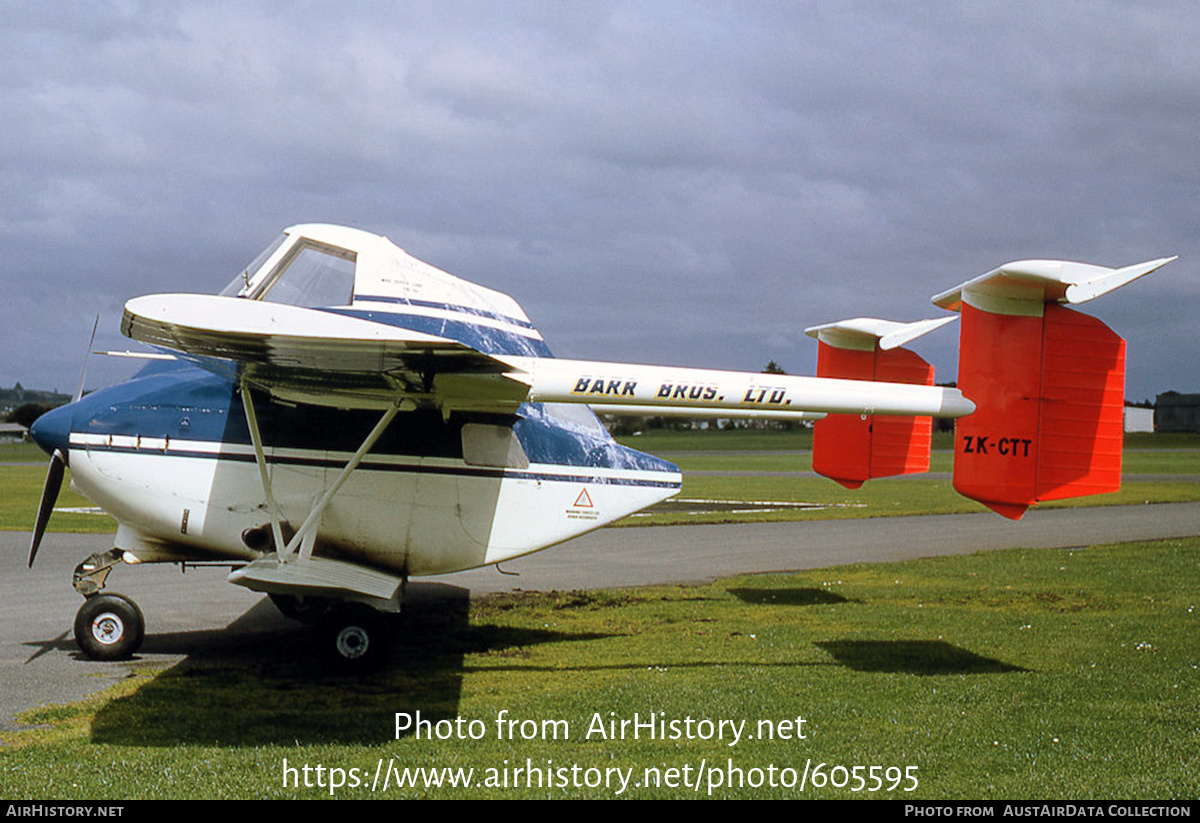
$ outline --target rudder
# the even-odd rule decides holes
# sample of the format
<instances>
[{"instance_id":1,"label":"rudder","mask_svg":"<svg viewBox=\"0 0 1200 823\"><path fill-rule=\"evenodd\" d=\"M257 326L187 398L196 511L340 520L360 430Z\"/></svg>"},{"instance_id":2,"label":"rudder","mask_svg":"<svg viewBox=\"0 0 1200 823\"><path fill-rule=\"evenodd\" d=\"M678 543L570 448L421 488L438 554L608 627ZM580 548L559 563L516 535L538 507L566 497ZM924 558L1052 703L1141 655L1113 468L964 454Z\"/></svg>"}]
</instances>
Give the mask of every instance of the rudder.
<instances>
[{"instance_id":1,"label":"rudder","mask_svg":"<svg viewBox=\"0 0 1200 823\"><path fill-rule=\"evenodd\" d=\"M956 422L953 484L957 491L1012 519L1020 518L1028 507L1039 502L1119 491L1122 458L1125 358L1125 341L1098 319L1058 304L1088 300L1170 262L1164 259L1116 270L1062 261L1024 261L1008 265L934 298L935 304L962 312L958 388L978 406L976 412Z\"/></svg>"},{"instance_id":2,"label":"rudder","mask_svg":"<svg viewBox=\"0 0 1200 823\"><path fill-rule=\"evenodd\" d=\"M867 479L928 471L932 436L932 417L831 414L814 423L812 466L814 471L851 489L859 488ZM859 318L806 330L819 339L817 376L916 385L933 385L934 368L914 352L891 345L893 339L910 339L942 324L944 320L907 324Z\"/></svg>"}]
</instances>

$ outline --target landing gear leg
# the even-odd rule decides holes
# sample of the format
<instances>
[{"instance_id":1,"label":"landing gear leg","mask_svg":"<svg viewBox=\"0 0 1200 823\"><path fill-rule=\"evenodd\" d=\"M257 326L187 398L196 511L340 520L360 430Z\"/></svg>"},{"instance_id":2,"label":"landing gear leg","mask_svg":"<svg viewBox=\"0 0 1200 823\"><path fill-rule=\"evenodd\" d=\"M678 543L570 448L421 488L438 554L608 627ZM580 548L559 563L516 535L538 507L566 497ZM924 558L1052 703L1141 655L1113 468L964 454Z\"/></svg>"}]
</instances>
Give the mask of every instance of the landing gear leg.
<instances>
[{"instance_id":1,"label":"landing gear leg","mask_svg":"<svg viewBox=\"0 0 1200 823\"><path fill-rule=\"evenodd\" d=\"M105 586L108 576L112 568L123 558L123 550L113 548L106 552L100 553L94 553L76 567L73 574L73 585L77 592L85 597L89 597L100 592Z\"/></svg>"},{"instance_id":2,"label":"landing gear leg","mask_svg":"<svg viewBox=\"0 0 1200 823\"><path fill-rule=\"evenodd\" d=\"M106 552L94 554L77 566L73 575L73 587L86 598L78 611L74 623L74 633L78 647L90 658L100 660L116 660L129 658L140 648L144 635L144 618L138 606L128 597L118 594L101 594L111 570L123 558L123 551L115 548Z\"/></svg>"}]
</instances>

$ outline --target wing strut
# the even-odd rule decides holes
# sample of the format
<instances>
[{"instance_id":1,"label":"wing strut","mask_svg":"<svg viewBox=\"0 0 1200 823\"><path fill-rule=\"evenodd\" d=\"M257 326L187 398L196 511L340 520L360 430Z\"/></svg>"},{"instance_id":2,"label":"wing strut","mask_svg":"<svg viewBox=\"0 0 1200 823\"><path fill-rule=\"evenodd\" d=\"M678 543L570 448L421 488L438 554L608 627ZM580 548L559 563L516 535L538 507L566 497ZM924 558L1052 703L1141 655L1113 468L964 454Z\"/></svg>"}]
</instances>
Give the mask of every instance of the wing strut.
<instances>
[{"instance_id":1,"label":"wing strut","mask_svg":"<svg viewBox=\"0 0 1200 823\"><path fill-rule=\"evenodd\" d=\"M272 532L276 549L285 545L283 538L278 506L273 496L271 483L266 463L257 417L250 390L243 382L240 388L243 407L255 453L256 462L259 472L261 482L271 518Z\"/></svg>"},{"instance_id":2,"label":"wing strut","mask_svg":"<svg viewBox=\"0 0 1200 823\"><path fill-rule=\"evenodd\" d=\"M242 384L241 395L265 497L271 514L273 536L280 563L289 563L294 555L304 561L311 557L315 539L307 539L311 536L315 538L315 528L328 504L390 424L403 405L403 398L395 399L328 489L314 506L302 524L285 546L278 506L274 498L252 397L247 386Z\"/></svg>"},{"instance_id":3,"label":"wing strut","mask_svg":"<svg viewBox=\"0 0 1200 823\"><path fill-rule=\"evenodd\" d=\"M401 408L402 398L397 398L383 415L330 487L326 491L290 541L281 557L281 562L288 562L291 555L304 540L304 549L300 555L302 559L309 559L315 541L304 539L310 530L314 530L327 505L385 430Z\"/></svg>"}]
</instances>

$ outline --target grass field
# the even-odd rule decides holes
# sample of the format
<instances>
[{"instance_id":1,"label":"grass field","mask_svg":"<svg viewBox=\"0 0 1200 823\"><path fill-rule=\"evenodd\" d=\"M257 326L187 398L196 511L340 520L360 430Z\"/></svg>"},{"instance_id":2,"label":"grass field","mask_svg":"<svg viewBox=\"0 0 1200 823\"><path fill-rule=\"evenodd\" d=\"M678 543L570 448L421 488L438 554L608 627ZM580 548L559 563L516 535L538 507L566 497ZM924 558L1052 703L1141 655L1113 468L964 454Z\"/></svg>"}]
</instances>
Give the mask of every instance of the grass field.
<instances>
[{"instance_id":1,"label":"grass field","mask_svg":"<svg viewBox=\"0 0 1200 823\"><path fill-rule=\"evenodd\" d=\"M792 450L799 451L810 450L812 446L812 429L801 428L788 431L737 429L720 430L716 429L679 431L663 429L651 429L635 435L618 438L623 444L653 453L670 452L715 451ZM1130 433L1125 436L1125 449L1200 449L1200 434L1188 433ZM952 434L947 432L934 434L933 447L936 451L952 449Z\"/></svg>"},{"instance_id":2,"label":"grass field","mask_svg":"<svg viewBox=\"0 0 1200 823\"><path fill-rule=\"evenodd\" d=\"M46 475L46 466L17 465L0 463L0 529L24 531L32 531ZM67 532L112 532L116 530L116 522L106 515L86 513L73 513L64 509L92 509L93 503L70 489L68 470L48 527L50 531Z\"/></svg>"},{"instance_id":3,"label":"grass field","mask_svg":"<svg viewBox=\"0 0 1200 823\"><path fill-rule=\"evenodd\" d=\"M48 458L45 453L33 443L6 443L0 445L0 464L14 462L27 462L46 463Z\"/></svg>"},{"instance_id":4,"label":"grass field","mask_svg":"<svg viewBox=\"0 0 1200 823\"><path fill-rule=\"evenodd\" d=\"M875 480L852 492L825 479L793 476L811 470L811 430L777 432L744 430L683 432L656 430L639 437L622 438L627 445L661 455L677 463L684 472L684 487L679 497L685 500L750 501L778 501L810 503L812 508L738 512L708 510L702 505L661 507L620 522L622 526L840 518L983 511L984 507L953 492L949 478L934 475ZM1155 480L1128 480L1120 493L1052 504L1056 506L1120 505L1200 500L1200 435L1128 435L1123 469L1127 475L1153 475ZM31 530L45 477L45 456L34 445L0 446L0 529ZM107 516L57 511L50 520L50 531L79 532L112 532L116 524ZM936 436L931 471L944 473L952 470L949 434ZM64 487L57 509L86 508L90 502ZM716 476L707 473L725 473L737 476Z\"/></svg>"},{"instance_id":5,"label":"grass field","mask_svg":"<svg viewBox=\"0 0 1200 823\"><path fill-rule=\"evenodd\" d=\"M1200 791L1196 762L1200 685L1195 639L1200 625L1200 539L1075 550L1010 551L882 565L859 565L800 574L742 577L696 587L495 596L482 601L443 603L411 615L387 668L365 679L337 677L308 660L303 631L282 634L160 672L141 672L111 692L84 704L33 711L23 719L44 727L8 736L0 753L0 796L12 798L265 797L612 797L628 775L623 797L833 797L1061 799L1195 798ZM381 763L384 769L473 769L470 788L368 788ZM644 720L650 714L679 724L667 739L604 739L595 722ZM396 712L434 722L422 736L395 733ZM325 768L325 786L303 787L304 765ZM702 721L726 724L723 739L689 739L685 732L713 732ZM553 785L527 789L529 763ZM497 718L533 721L501 735ZM330 768L347 784L330 791ZM655 776L690 784L653 785ZM285 787L285 759L296 780Z\"/></svg>"},{"instance_id":6,"label":"grass field","mask_svg":"<svg viewBox=\"0 0 1200 823\"><path fill-rule=\"evenodd\" d=\"M135 664L123 684L85 703L34 710L22 719L39 727L0 738L0 796L11 798L266 797L674 797L1193 798L1200 792L1194 757L1200 738L1196 636L1200 614L1200 539L1075 550L1014 551L731 579L704 586L499 596L428 604L407 614L390 661L378 674L339 676L311 658L311 634L299 628L244 640L159 672ZM828 481L794 476L688 477L683 494L725 499L815 499L820 493L850 505L811 517L960 510L946 478L879 480L853 496ZM656 448L692 471L797 472L809 468L803 444L758 433L702 443L669 432ZM1186 437L1128 444L1126 470L1180 476L1181 482L1127 482L1124 500L1196 499L1199 449ZM46 469L34 453L0 462L0 524L31 521ZM394 775L447 767L472 770L469 788L396 788ZM652 715L680 734L656 739L602 736L595 725L645 720ZM112 529L108 519L58 512L52 528ZM396 712L434 722L423 736L395 733ZM388 790L370 790L378 768L390 776ZM524 723L500 735L500 715ZM87 505L64 489L59 506ZM330 768L344 784L331 791ZM713 730L724 739L688 737Z\"/></svg>"},{"instance_id":7,"label":"grass field","mask_svg":"<svg viewBox=\"0 0 1200 823\"><path fill-rule=\"evenodd\" d=\"M656 430L639 437L622 438L627 445L654 452L678 464L685 475L681 500L779 501L811 504L811 508L786 508L764 511L710 511L701 503L690 508L676 505L653 509L620 522L621 526L822 519L984 511L986 507L955 494L949 476L925 475L873 480L857 490L847 490L824 478L796 476L811 469L811 431L765 432L739 430L722 431L677 432ZM1154 502L1200 501L1200 435L1135 435L1127 436L1124 469L1127 479L1119 493L1052 503L1047 506L1133 505ZM952 471L951 436L936 435L930 471L943 474ZM1151 476L1148 480L1134 479L1139 475Z\"/></svg>"}]
</instances>

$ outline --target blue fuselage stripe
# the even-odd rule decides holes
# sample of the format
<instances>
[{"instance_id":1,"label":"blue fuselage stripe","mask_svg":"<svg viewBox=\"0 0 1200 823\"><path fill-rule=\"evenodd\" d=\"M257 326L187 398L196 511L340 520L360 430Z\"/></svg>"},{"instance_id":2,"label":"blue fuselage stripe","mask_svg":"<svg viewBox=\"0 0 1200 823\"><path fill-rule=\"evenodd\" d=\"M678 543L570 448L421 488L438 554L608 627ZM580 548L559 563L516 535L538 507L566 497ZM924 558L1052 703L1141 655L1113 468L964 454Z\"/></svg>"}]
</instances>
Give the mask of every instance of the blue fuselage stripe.
<instances>
[{"instance_id":1,"label":"blue fuselage stripe","mask_svg":"<svg viewBox=\"0 0 1200 823\"><path fill-rule=\"evenodd\" d=\"M546 343L540 338L471 321L469 314L463 320L417 314L360 308L324 308L323 311L455 340L486 354L538 357L553 357Z\"/></svg>"},{"instance_id":2,"label":"blue fuselage stripe","mask_svg":"<svg viewBox=\"0 0 1200 823\"><path fill-rule=\"evenodd\" d=\"M465 466L457 467L371 462L367 457L355 471L376 471L498 479L523 479L543 481L677 489L681 483L674 481L607 477L602 475L552 474L513 469ZM173 457L247 463L254 463L256 458L252 454L218 453L180 449L173 443L167 451L151 448L87 445L74 446L73 450L134 454L156 457ZM347 461L327 458L279 455L266 457L269 464L341 469Z\"/></svg>"},{"instance_id":3,"label":"blue fuselage stripe","mask_svg":"<svg viewBox=\"0 0 1200 823\"><path fill-rule=\"evenodd\" d=\"M531 322L487 310L440 302L383 296L379 295L356 295L354 299L355 304L363 302L385 303L446 311L494 320L532 330L536 330Z\"/></svg>"}]
</instances>

